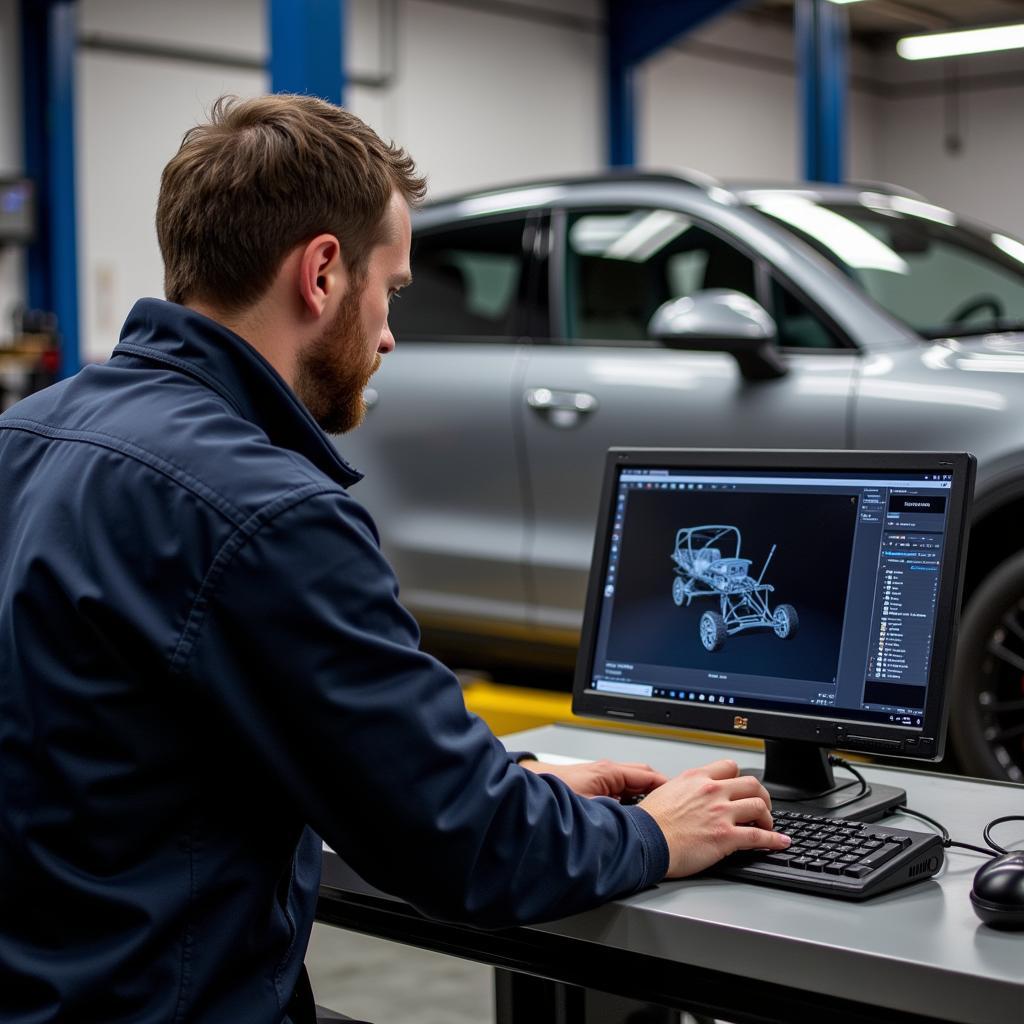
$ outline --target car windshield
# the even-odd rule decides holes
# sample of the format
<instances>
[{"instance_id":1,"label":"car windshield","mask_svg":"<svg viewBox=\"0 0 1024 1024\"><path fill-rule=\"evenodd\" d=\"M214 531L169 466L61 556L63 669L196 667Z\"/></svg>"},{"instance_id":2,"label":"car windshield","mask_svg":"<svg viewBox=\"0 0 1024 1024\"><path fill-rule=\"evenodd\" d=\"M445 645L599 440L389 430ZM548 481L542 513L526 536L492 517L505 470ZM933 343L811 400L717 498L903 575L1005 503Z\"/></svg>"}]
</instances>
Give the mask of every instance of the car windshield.
<instances>
[{"instance_id":1,"label":"car windshield","mask_svg":"<svg viewBox=\"0 0 1024 1024\"><path fill-rule=\"evenodd\" d=\"M1024 330L1024 243L1006 235L961 225L953 212L911 197L868 192L861 193L858 201L828 202L812 191L766 191L748 194L750 204L806 241L853 279L878 304L926 338L974 335L998 331Z\"/></svg>"}]
</instances>

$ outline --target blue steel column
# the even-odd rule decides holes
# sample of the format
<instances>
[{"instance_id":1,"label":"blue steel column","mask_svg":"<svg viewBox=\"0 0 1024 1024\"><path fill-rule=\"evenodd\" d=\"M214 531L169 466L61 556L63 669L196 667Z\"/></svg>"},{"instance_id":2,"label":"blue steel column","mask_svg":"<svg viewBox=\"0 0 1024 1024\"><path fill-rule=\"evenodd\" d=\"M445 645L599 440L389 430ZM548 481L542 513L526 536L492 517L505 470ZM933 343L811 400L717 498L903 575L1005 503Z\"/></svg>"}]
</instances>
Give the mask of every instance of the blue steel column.
<instances>
[{"instance_id":1,"label":"blue steel column","mask_svg":"<svg viewBox=\"0 0 1024 1024\"><path fill-rule=\"evenodd\" d=\"M74 83L77 24L77 12L74 0L53 3L49 15L50 62L49 68L50 116L50 170L49 193L53 309L56 314L60 335L60 376L66 377L76 373L80 367L75 157Z\"/></svg>"},{"instance_id":2,"label":"blue steel column","mask_svg":"<svg viewBox=\"0 0 1024 1024\"><path fill-rule=\"evenodd\" d=\"M636 141L635 93L635 70L638 64L671 43L681 34L744 0L607 0L606 40L607 148L609 166L630 166L635 163Z\"/></svg>"},{"instance_id":3,"label":"blue steel column","mask_svg":"<svg viewBox=\"0 0 1024 1024\"><path fill-rule=\"evenodd\" d=\"M844 179L848 41L848 25L846 11L841 7L823 0L795 0L795 27L803 117L803 174L808 181L840 182Z\"/></svg>"},{"instance_id":4,"label":"blue steel column","mask_svg":"<svg viewBox=\"0 0 1024 1024\"><path fill-rule=\"evenodd\" d=\"M29 247L27 256L28 304L33 308L55 312L60 334L60 376L70 376L80 368L75 161L74 81L77 21L75 0L21 0L21 20L24 153L25 172L36 184L38 228L36 241Z\"/></svg>"},{"instance_id":5,"label":"blue steel column","mask_svg":"<svg viewBox=\"0 0 1024 1024\"><path fill-rule=\"evenodd\" d=\"M315 95L336 104L342 104L345 82L343 36L344 16L344 0L269 0L270 74L272 91Z\"/></svg>"},{"instance_id":6,"label":"blue steel column","mask_svg":"<svg viewBox=\"0 0 1024 1024\"><path fill-rule=\"evenodd\" d=\"M609 61L608 76L608 164L612 167L626 167L635 165L636 128L635 121L635 74L633 66Z\"/></svg>"},{"instance_id":7,"label":"blue steel column","mask_svg":"<svg viewBox=\"0 0 1024 1024\"><path fill-rule=\"evenodd\" d=\"M22 0L20 12L21 40L21 67L23 123L24 173L35 183L37 227L36 239L28 248L26 256L28 305L34 309L52 309L49 216L48 204L49 182L47 92L48 52L48 5L31 0Z\"/></svg>"}]
</instances>

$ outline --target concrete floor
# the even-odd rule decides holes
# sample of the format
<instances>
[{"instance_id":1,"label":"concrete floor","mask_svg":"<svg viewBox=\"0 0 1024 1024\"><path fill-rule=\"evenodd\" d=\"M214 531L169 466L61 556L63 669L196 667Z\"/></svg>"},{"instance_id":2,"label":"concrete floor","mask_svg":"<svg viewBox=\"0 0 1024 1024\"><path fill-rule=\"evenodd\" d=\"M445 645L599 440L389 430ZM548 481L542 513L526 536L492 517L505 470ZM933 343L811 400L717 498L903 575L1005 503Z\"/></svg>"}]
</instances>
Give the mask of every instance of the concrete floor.
<instances>
[{"instance_id":1,"label":"concrete floor","mask_svg":"<svg viewBox=\"0 0 1024 1024\"><path fill-rule=\"evenodd\" d=\"M493 973L488 966L335 928L316 923L305 960L317 1003L371 1024L494 1024ZM646 1021L646 1014L636 1012L636 1004L604 997L601 1008L587 1007L587 1024L621 1024ZM680 1024L699 1024L685 1012L676 1018Z\"/></svg>"},{"instance_id":2,"label":"concrete floor","mask_svg":"<svg viewBox=\"0 0 1024 1024\"><path fill-rule=\"evenodd\" d=\"M317 1004L375 1024L491 1024L494 1020L492 970L487 966L318 924L314 926L306 960Z\"/></svg>"}]
</instances>

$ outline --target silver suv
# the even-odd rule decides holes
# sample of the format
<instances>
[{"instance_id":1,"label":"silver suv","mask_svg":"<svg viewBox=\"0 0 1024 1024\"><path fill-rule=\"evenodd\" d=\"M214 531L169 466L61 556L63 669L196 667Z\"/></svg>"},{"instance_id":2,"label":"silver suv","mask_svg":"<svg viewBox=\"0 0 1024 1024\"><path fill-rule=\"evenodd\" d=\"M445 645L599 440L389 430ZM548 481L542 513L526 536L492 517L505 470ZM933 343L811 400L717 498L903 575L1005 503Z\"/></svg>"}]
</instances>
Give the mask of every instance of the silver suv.
<instances>
[{"instance_id":1,"label":"silver suv","mask_svg":"<svg viewBox=\"0 0 1024 1024\"><path fill-rule=\"evenodd\" d=\"M629 174L522 186L434 203L414 216L413 287L393 306L391 322L400 344L373 381L366 423L338 444L349 459L369 472L357 492L378 520L385 550L397 568L406 602L424 625L426 642L453 658L484 636L488 650L549 659L577 642L605 451L611 445L968 450L980 458L951 726L958 764L971 773L1024 781L1024 244L891 186L727 187L698 176Z\"/></svg>"}]
</instances>

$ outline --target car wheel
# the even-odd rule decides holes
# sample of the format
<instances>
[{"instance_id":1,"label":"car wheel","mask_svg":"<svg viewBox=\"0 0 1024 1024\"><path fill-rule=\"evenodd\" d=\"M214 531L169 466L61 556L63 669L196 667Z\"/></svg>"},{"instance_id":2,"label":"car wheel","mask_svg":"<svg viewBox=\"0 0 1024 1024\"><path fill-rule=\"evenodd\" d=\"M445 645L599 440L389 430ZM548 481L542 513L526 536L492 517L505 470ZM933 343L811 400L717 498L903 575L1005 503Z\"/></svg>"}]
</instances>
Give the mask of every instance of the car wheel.
<instances>
[{"instance_id":1,"label":"car wheel","mask_svg":"<svg viewBox=\"0 0 1024 1024\"><path fill-rule=\"evenodd\" d=\"M684 582L682 578L677 576L673 579L672 586L672 597L674 602L678 607L683 605L685 598Z\"/></svg>"},{"instance_id":2,"label":"car wheel","mask_svg":"<svg viewBox=\"0 0 1024 1024\"><path fill-rule=\"evenodd\" d=\"M772 627L776 635L782 639L791 638L797 631L799 620L795 608L789 604L783 604L776 607L772 620Z\"/></svg>"},{"instance_id":3,"label":"car wheel","mask_svg":"<svg viewBox=\"0 0 1024 1024\"><path fill-rule=\"evenodd\" d=\"M723 645L727 636L724 620L720 614L708 611L702 614L699 625L701 642L707 651L712 652L720 649Z\"/></svg>"},{"instance_id":4,"label":"car wheel","mask_svg":"<svg viewBox=\"0 0 1024 1024\"><path fill-rule=\"evenodd\" d=\"M973 775L1024 782L1024 552L1020 552L991 572L974 591L965 609L959 631L950 714L950 729L957 756L963 770Z\"/></svg>"}]
</instances>

